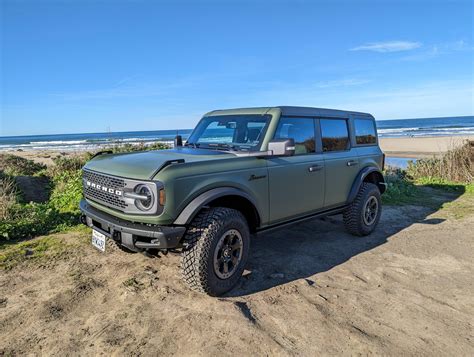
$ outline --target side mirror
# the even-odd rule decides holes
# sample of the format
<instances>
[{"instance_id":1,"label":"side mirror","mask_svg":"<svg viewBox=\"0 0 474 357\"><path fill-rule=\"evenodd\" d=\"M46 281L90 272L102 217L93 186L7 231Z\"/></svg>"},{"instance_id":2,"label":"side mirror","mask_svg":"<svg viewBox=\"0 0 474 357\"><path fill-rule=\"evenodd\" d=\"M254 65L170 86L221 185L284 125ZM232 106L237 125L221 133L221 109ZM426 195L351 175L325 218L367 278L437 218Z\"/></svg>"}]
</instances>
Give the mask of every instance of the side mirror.
<instances>
[{"instance_id":1,"label":"side mirror","mask_svg":"<svg viewBox=\"0 0 474 357\"><path fill-rule=\"evenodd\" d=\"M275 139L269 142L268 145L268 151L272 151L272 156L293 156L295 153L295 146L294 139L290 138L291 139Z\"/></svg>"},{"instance_id":2,"label":"side mirror","mask_svg":"<svg viewBox=\"0 0 474 357\"><path fill-rule=\"evenodd\" d=\"M180 135L176 135L176 136L174 140L174 147L183 146L182 136Z\"/></svg>"}]
</instances>

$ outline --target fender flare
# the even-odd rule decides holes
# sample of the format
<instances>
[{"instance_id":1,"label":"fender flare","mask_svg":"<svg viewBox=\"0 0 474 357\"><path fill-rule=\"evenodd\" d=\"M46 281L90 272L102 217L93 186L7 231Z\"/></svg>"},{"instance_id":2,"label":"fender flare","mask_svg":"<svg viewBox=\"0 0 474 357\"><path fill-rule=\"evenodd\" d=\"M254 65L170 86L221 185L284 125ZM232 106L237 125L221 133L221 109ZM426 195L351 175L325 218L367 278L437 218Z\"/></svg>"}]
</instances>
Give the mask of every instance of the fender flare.
<instances>
[{"instance_id":1,"label":"fender flare","mask_svg":"<svg viewBox=\"0 0 474 357\"><path fill-rule=\"evenodd\" d=\"M358 174L353 183L347 200L347 204L351 203L355 198L360 188L366 177L370 174L375 172L380 175L381 179L380 181L376 183L382 194L384 191L385 193L386 185L383 174L381 172L377 167L369 166L362 169Z\"/></svg>"},{"instance_id":2,"label":"fender flare","mask_svg":"<svg viewBox=\"0 0 474 357\"><path fill-rule=\"evenodd\" d=\"M189 224L199 211L209 203L214 200L221 197L228 196L239 196L246 199L255 207L256 213L260 216L257 208L256 201L249 194L242 190L232 187L219 187L207 191L201 194L196 197L190 202L187 205L181 212L173 223L173 224L178 225L185 225Z\"/></svg>"}]
</instances>

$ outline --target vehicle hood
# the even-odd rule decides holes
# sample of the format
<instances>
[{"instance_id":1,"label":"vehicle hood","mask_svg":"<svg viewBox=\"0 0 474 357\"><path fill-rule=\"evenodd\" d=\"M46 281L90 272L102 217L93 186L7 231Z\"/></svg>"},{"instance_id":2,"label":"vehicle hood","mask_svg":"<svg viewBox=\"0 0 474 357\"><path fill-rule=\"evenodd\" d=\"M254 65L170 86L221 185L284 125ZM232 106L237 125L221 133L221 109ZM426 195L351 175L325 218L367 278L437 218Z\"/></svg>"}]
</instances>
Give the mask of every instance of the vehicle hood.
<instances>
[{"instance_id":1,"label":"vehicle hood","mask_svg":"<svg viewBox=\"0 0 474 357\"><path fill-rule=\"evenodd\" d=\"M94 158L85 165L84 168L98 172L115 176L136 179L149 180L153 178L160 170L166 166L169 161L176 160L184 160L184 163L208 161L228 158L237 156L229 152L213 150L186 148L185 147L167 150L148 151L132 153L110 154L103 154Z\"/></svg>"}]
</instances>

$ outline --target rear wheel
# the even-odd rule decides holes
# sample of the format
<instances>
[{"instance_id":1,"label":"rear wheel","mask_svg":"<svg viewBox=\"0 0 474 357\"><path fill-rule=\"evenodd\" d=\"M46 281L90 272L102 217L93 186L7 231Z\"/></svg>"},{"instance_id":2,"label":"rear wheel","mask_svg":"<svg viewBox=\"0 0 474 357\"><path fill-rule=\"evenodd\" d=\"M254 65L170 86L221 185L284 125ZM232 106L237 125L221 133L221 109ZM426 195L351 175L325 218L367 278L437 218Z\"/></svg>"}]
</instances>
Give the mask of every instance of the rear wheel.
<instances>
[{"instance_id":1,"label":"rear wheel","mask_svg":"<svg viewBox=\"0 0 474 357\"><path fill-rule=\"evenodd\" d=\"M378 188L375 184L364 182L361 187L355 199L344 212L343 215L344 223L346 228L351 234L359 236L364 236L373 232L380 219L382 209L381 202L380 192Z\"/></svg>"},{"instance_id":2,"label":"rear wheel","mask_svg":"<svg viewBox=\"0 0 474 357\"><path fill-rule=\"evenodd\" d=\"M244 270L248 257L250 242L250 234L247 222L243 215L237 210L226 208L218 207L202 210L190 225L184 238L184 247L182 258L182 267L183 279L192 290L206 293L212 296L218 296L232 289L237 283Z\"/></svg>"}]
</instances>

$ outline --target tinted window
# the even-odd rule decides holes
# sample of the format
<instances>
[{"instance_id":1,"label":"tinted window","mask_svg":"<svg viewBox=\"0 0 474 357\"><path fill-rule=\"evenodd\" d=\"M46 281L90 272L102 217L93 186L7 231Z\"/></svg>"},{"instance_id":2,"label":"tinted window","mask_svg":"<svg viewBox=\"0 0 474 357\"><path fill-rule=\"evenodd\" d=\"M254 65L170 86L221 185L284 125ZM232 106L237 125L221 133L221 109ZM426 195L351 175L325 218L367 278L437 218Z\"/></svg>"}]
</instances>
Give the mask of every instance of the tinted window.
<instances>
[{"instance_id":1,"label":"tinted window","mask_svg":"<svg viewBox=\"0 0 474 357\"><path fill-rule=\"evenodd\" d=\"M376 144L376 135L374 123L371 119L354 119L356 142L358 144Z\"/></svg>"},{"instance_id":2,"label":"tinted window","mask_svg":"<svg viewBox=\"0 0 474 357\"><path fill-rule=\"evenodd\" d=\"M320 119L321 130L323 151L341 151L349 149L349 137L348 132L347 121L342 119Z\"/></svg>"},{"instance_id":3,"label":"tinted window","mask_svg":"<svg viewBox=\"0 0 474 357\"><path fill-rule=\"evenodd\" d=\"M290 118L282 117L279 122L274 138L277 139L284 139L293 138L295 142L295 155L310 153L315 153L315 128L313 119L305 118Z\"/></svg>"}]
</instances>

